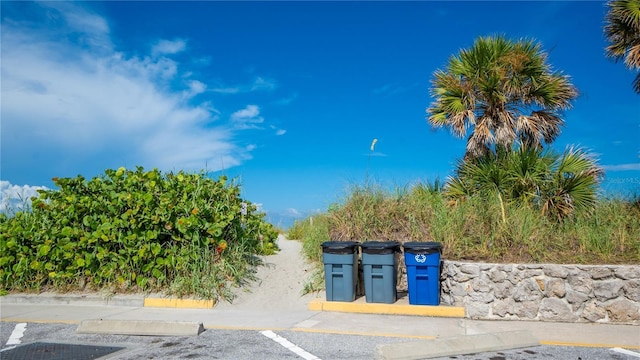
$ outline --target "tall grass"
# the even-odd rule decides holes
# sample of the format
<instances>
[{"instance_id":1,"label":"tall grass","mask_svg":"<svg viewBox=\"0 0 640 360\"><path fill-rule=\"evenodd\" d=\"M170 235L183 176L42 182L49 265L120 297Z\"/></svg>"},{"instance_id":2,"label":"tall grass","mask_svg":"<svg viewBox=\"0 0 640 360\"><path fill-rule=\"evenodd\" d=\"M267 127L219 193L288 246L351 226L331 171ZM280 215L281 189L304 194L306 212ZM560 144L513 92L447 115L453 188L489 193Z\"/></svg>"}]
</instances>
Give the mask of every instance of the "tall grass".
<instances>
[{"instance_id":1,"label":"tall grass","mask_svg":"<svg viewBox=\"0 0 640 360\"><path fill-rule=\"evenodd\" d=\"M590 212L579 212L560 221L544 216L539 210L518 202L504 202L504 222L501 204L478 197L471 197L463 201L452 202L443 194L442 187L437 184L421 183L410 187L388 190L376 185L354 186L342 202L323 214L314 216L313 224L307 220L297 222L289 231L303 241L306 257L314 261L321 261L321 242L329 240L343 241L393 240L402 242L413 241L437 241L443 245L443 259L507 263L623 264L640 264L640 207L638 201L621 199L601 199Z\"/></svg>"},{"instance_id":2,"label":"tall grass","mask_svg":"<svg viewBox=\"0 0 640 360\"><path fill-rule=\"evenodd\" d=\"M191 295L204 299L213 299L220 298L231 303L235 297L233 286L241 286L255 279L256 266L263 264L261 259L252 252L252 247L245 239L240 239L233 247L228 247L224 257L213 250L205 247L198 247L193 244L185 245L190 248L187 253L191 254L191 261L187 262L178 272L166 291L167 295L174 295L180 297Z\"/></svg>"},{"instance_id":3,"label":"tall grass","mask_svg":"<svg viewBox=\"0 0 640 360\"><path fill-rule=\"evenodd\" d=\"M322 243L330 239L329 228L329 218L327 214L322 214L302 220L296 221L287 233L287 237L291 239L302 240L302 250L305 258L317 265L310 276L305 282L302 292L303 294L314 292L324 288L324 281L322 263L322 251L321 247Z\"/></svg>"}]
</instances>

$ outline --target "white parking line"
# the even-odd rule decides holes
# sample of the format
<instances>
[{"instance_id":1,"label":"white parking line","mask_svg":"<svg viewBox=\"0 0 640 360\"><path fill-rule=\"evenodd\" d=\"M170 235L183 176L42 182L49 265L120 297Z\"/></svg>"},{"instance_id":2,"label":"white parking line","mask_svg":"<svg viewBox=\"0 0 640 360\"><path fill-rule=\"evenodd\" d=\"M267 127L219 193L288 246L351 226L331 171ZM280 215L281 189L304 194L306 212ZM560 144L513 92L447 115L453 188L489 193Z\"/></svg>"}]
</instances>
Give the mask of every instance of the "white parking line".
<instances>
[{"instance_id":1,"label":"white parking line","mask_svg":"<svg viewBox=\"0 0 640 360\"><path fill-rule=\"evenodd\" d=\"M15 327L6 344L4 345L8 347L1 350L0 351L10 350L14 348L21 343L21 339L23 336L26 329L26 327L27 323L18 323Z\"/></svg>"},{"instance_id":2,"label":"white parking line","mask_svg":"<svg viewBox=\"0 0 640 360\"><path fill-rule=\"evenodd\" d=\"M612 348L609 350L616 352L631 356L635 357L640 358L640 353L635 352L621 348L615 347L617 348Z\"/></svg>"},{"instance_id":3,"label":"white parking line","mask_svg":"<svg viewBox=\"0 0 640 360\"><path fill-rule=\"evenodd\" d=\"M269 330L264 331L259 332L269 338L275 341L284 347L288 349L296 354L306 360L321 360L314 355L307 352L301 348L290 342L285 338L280 336Z\"/></svg>"}]
</instances>

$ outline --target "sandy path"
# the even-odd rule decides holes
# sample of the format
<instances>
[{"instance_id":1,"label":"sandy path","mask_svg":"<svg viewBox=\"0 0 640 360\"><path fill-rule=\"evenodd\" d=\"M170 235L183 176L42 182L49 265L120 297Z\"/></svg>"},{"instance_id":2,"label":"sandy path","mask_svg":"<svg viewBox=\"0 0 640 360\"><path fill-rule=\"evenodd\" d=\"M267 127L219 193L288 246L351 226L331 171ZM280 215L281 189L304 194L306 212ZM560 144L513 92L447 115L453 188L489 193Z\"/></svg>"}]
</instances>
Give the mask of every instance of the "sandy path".
<instances>
[{"instance_id":1,"label":"sandy path","mask_svg":"<svg viewBox=\"0 0 640 360\"><path fill-rule=\"evenodd\" d=\"M311 265L306 263L301 252L302 248L300 241L289 240L280 234L277 244L281 250L276 254L262 257L264 264L258 267L256 275L257 280L240 289L235 289L236 297L232 303L224 302L219 303L216 307L220 309L229 308L236 310L303 310L307 308L310 300L319 295L313 294L302 296L302 290L307 279L311 274L313 270Z\"/></svg>"}]
</instances>

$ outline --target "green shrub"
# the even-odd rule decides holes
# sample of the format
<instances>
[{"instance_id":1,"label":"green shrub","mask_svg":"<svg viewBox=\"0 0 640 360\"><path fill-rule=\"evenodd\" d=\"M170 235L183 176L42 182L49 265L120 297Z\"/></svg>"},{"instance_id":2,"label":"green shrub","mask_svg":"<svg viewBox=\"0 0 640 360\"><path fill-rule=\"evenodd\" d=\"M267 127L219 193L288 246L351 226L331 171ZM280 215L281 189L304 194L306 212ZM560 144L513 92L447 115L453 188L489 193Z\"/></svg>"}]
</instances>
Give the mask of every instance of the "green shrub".
<instances>
[{"instance_id":1,"label":"green shrub","mask_svg":"<svg viewBox=\"0 0 640 360\"><path fill-rule=\"evenodd\" d=\"M227 181L226 177L215 180L203 174L174 173L162 174L157 170L145 171L140 166L134 171L124 169L106 170L104 175L85 181L84 177L53 179L59 190L39 190L40 196L32 199L32 212L18 212L12 217L0 217L0 288L12 291L37 291L49 288L57 290L108 289L115 291L163 291L180 295L195 295L202 298L230 298L229 284L239 283L249 276L257 254L270 254L278 249L275 243L277 233L253 204L240 198L240 186Z\"/></svg>"}]
</instances>

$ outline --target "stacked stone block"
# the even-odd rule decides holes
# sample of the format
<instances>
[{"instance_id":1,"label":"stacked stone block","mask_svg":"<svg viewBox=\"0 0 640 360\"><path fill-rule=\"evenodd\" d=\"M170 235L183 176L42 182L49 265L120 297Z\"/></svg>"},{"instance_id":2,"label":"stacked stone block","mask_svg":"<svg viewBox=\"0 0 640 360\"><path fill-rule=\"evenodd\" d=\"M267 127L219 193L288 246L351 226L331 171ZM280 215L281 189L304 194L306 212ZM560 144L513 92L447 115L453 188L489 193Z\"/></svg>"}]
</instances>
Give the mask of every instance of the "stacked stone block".
<instances>
[{"instance_id":1,"label":"stacked stone block","mask_svg":"<svg viewBox=\"0 0 640 360\"><path fill-rule=\"evenodd\" d=\"M442 305L465 306L468 317L474 319L515 320L610 323L640 325L640 265L566 265L544 264L496 264L443 261L441 271L441 289L440 300ZM406 290L406 273L397 286L399 291Z\"/></svg>"},{"instance_id":2,"label":"stacked stone block","mask_svg":"<svg viewBox=\"0 0 640 360\"><path fill-rule=\"evenodd\" d=\"M444 261L441 270L441 301L442 305L465 306L468 317L475 319L524 320L634 324L640 324L640 266L527 264L503 264L471 263Z\"/></svg>"}]
</instances>

